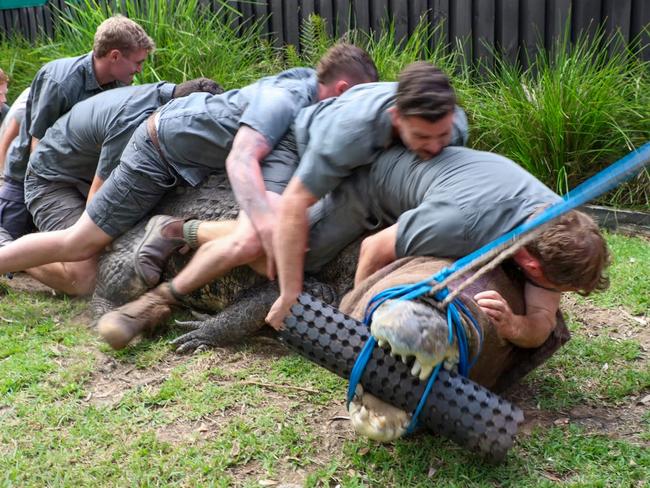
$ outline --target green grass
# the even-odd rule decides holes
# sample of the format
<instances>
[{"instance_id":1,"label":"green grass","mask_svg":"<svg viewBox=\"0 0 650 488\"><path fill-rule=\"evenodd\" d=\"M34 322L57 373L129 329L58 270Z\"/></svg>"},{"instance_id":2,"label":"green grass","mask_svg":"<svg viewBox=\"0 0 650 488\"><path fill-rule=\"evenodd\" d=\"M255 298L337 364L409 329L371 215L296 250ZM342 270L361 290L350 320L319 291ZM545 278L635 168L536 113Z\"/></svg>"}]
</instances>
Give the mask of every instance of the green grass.
<instances>
[{"instance_id":1,"label":"green grass","mask_svg":"<svg viewBox=\"0 0 650 488\"><path fill-rule=\"evenodd\" d=\"M616 276L616 284L605 292L592 295L589 300L596 305L607 308L615 308L621 306L629 310L632 314L650 316L650 247L647 239L625 237L611 233L608 237L609 246L615 251L612 256L611 273Z\"/></svg>"},{"instance_id":2,"label":"green grass","mask_svg":"<svg viewBox=\"0 0 650 488\"><path fill-rule=\"evenodd\" d=\"M569 408L581 405L594 408L625 409L650 391L648 358L636 337L612 338L606 329L593 330L578 317L571 317L572 339L555 357L526 380L533 405L537 404L552 420L527 435L520 435L505 464L492 466L445 440L423 433L385 447L351 435L345 422L330 420L342 412L346 382L265 339L241 346L179 358L169 351L168 340L179 332L172 329L163 336L142 341L137 347L118 352L109 351L85 328L84 301L60 299L46 294L21 294L10 291L0 301L0 486L259 486L259 480L294 481L307 486L374 486L513 487L576 486L646 487L650 455L646 444L650 438L650 417L647 412L639 421L637 438L622 437L574 423L553 425L553 419L565 417ZM650 250L650 244L643 240L611 235L607 236L615 256L644 258ZM611 295L620 296L627 292L629 277L625 268L613 267ZM615 305L613 319L619 306L631 312L638 304L638 299Z\"/></svg>"}]
</instances>

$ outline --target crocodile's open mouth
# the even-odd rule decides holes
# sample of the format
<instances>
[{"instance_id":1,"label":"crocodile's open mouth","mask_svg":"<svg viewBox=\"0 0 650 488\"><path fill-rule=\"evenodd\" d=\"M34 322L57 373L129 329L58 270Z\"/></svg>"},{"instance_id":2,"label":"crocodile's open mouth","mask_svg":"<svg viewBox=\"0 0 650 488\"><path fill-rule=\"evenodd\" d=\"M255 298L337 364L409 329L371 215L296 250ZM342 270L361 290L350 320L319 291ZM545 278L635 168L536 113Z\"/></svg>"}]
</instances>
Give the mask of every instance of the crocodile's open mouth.
<instances>
[{"instance_id":1,"label":"crocodile's open mouth","mask_svg":"<svg viewBox=\"0 0 650 488\"><path fill-rule=\"evenodd\" d=\"M420 302L407 300L389 300L377 308L373 316L371 331L381 347L389 346L391 355L400 357L406 365L413 359L411 373L423 380L428 378L437 364L444 361L448 370L458 363L458 349L455 341L450 344L446 317L437 310Z\"/></svg>"}]
</instances>

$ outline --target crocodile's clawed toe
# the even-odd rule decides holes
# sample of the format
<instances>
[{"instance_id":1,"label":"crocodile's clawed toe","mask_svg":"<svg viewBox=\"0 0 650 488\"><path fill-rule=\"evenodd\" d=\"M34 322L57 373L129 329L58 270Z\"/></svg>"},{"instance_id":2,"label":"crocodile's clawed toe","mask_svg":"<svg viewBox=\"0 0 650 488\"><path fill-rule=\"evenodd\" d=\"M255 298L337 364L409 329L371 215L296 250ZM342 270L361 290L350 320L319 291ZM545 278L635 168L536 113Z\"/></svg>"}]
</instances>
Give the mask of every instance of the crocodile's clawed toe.
<instances>
[{"instance_id":1,"label":"crocodile's clawed toe","mask_svg":"<svg viewBox=\"0 0 650 488\"><path fill-rule=\"evenodd\" d=\"M381 442L390 442L400 437L405 433L410 421L410 416L404 411L396 408L378 399L372 395L363 392L362 386L358 386L354 400L350 404L349 411L351 423L357 433L374 440Z\"/></svg>"},{"instance_id":2,"label":"crocodile's clawed toe","mask_svg":"<svg viewBox=\"0 0 650 488\"><path fill-rule=\"evenodd\" d=\"M380 347L389 347L391 356L398 357L407 365L412 359L411 374L423 380L429 377L437 364L444 361L444 367L451 370L458 361L458 351L455 343L449 344L448 337L448 328L446 318L439 311L420 302L390 300L378 307L373 316L371 331L377 340Z\"/></svg>"}]
</instances>

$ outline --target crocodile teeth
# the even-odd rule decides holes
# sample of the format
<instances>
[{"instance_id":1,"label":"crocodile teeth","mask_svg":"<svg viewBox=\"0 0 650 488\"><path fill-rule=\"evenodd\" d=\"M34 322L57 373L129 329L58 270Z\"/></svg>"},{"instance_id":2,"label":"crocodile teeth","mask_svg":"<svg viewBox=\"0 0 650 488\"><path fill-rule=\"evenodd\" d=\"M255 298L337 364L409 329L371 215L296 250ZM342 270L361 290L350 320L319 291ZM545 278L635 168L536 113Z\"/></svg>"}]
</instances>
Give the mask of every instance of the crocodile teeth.
<instances>
[{"instance_id":1,"label":"crocodile teeth","mask_svg":"<svg viewBox=\"0 0 650 488\"><path fill-rule=\"evenodd\" d=\"M431 374L433 370L433 366L431 365L423 365L421 369L419 376L420 380L426 380Z\"/></svg>"},{"instance_id":2,"label":"crocodile teeth","mask_svg":"<svg viewBox=\"0 0 650 488\"><path fill-rule=\"evenodd\" d=\"M362 406L359 412L359 418L366 422L369 417L369 413L365 406Z\"/></svg>"},{"instance_id":3,"label":"crocodile teeth","mask_svg":"<svg viewBox=\"0 0 650 488\"><path fill-rule=\"evenodd\" d=\"M406 355L402 355L401 357L402 363L406 365L408 361L408 357Z\"/></svg>"},{"instance_id":4,"label":"crocodile teeth","mask_svg":"<svg viewBox=\"0 0 650 488\"><path fill-rule=\"evenodd\" d=\"M382 339L378 339L377 342L378 346L380 347L384 347L386 344L386 340Z\"/></svg>"},{"instance_id":5,"label":"crocodile teeth","mask_svg":"<svg viewBox=\"0 0 650 488\"><path fill-rule=\"evenodd\" d=\"M421 366L418 360L416 359L411 370L411 374L414 376L418 376L421 370Z\"/></svg>"}]
</instances>

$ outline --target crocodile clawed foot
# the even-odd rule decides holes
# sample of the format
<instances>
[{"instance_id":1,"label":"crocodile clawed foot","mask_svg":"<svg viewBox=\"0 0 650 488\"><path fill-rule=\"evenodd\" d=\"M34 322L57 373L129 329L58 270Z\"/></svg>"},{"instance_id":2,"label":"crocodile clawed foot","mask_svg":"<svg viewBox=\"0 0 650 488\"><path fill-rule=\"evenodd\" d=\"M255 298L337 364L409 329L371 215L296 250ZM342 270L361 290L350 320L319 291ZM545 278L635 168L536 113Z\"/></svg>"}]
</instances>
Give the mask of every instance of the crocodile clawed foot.
<instances>
[{"instance_id":1,"label":"crocodile clawed foot","mask_svg":"<svg viewBox=\"0 0 650 488\"><path fill-rule=\"evenodd\" d=\"M354 400L350 403L349 410L350 420L356 432L371 439L381 442L390 442L401 437L405 433L410 421L410 415L404 411L380 400L372 395L363 392L363 388L358 384Z\"/></svg>"},{"instance_id":2,"label":"crocodile clawed foot","mask_svg":"<svg viewBox=\"0 0 650 488\"><path fill-rule=\"evenodd\" d=\"M411 374L423 380L428 378L437 364L443 361L446 369L452 369L458 362L458 351L455 342L449 345L448 336L448 328L446 318L439 310L419 302L406 300L389 300L376 309L370 330L377 340L380 347L389 347L391 355L395 357L399 356L406 365L414 357L411 369Z\"/></svg>"}]
</instances>

